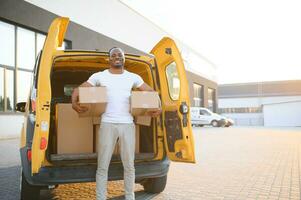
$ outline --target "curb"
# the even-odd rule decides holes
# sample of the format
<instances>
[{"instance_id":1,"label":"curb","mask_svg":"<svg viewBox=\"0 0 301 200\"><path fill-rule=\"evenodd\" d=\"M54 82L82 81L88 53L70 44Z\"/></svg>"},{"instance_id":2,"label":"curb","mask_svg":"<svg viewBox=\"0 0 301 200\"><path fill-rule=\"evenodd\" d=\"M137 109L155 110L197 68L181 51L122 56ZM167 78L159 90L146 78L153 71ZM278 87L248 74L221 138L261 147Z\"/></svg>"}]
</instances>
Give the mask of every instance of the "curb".
<instances>
[{"instance_id":1,"label":"curb","mask_svg":"<svg viewBox=\"0 0 301 200\"><path fill-rule=\"evenodd\" d=\"M0 136L0 141L3 140L17 139L21 138L19 137L21 136L14 135L12 136Z\"/></svg>"}]
</instances>

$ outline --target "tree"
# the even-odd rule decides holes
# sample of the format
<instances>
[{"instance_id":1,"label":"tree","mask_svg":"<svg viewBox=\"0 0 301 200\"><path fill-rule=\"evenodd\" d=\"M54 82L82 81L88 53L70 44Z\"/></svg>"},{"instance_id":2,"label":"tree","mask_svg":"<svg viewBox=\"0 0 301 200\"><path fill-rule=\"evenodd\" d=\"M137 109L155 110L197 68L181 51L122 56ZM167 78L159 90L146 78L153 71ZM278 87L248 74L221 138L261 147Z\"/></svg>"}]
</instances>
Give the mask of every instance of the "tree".
<instances>
[{"instance_id":1,"label":"tree","mask_svg":"<svg viewBox=\"0 0 301 200\"><path fill-rule=\"evenodd\" d=\"M4 100L5 102L4 97L0 96L0 111L4 111L4 107L5 103ZM9 111L13 110L12 105L11 107L11 102L9 98L6 98L7 102L7 110L11 110Z\"/></svg>"},{"instance_id":2,"label":"tree","mask_svg":"<svg viewBox=\"0 0 301 200\"><path fill-rule=\"evenodd\" d=\"M4 97L0 96L0 111L4 111Z\"/></svg>"}]
</instances>

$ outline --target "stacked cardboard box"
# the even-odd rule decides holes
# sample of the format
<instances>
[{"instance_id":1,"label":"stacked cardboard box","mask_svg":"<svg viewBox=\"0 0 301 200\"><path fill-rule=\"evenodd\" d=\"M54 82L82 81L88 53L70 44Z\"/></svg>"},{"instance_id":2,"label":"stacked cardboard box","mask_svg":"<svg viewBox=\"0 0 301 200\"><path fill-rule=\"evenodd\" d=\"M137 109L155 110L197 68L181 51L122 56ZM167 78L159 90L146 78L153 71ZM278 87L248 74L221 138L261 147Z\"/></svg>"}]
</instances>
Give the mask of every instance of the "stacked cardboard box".
<instances>
[{"instance_id":1,"label":"stacked cardboard box","mask_svg":"<svg viewBox=\"0 0 301 200\"><path fill-rule=\"evenodd\" d=\"M57 154L66 154L73 153L71 154L82 153L93 153L93 124L91 118L80 118L77 112L72 109L72 104L60 104L62 103L56 105L57 137Z\"/></svg>"},{"instance_id":2,"label":"stacked cardboard box","mask_svg":"<svg viewBox=\"0 0 301 200\"><path fill-rule=\"evenodd\" d=\"M73 109L71 104L56 104L57 136L57 154L69 154L90 153L97 152L98 146L98 140L100 125L100 118L95 118L87 117L83 118L79 117L77 113ZM139 127L140 126L136 125L136 146L135 152L139 154ZM113 154L119 154L120 150L119 149L119 144L116 144L115 149ZM92 130L94 125L94 131Z\"/></svg>"}]
</instances>

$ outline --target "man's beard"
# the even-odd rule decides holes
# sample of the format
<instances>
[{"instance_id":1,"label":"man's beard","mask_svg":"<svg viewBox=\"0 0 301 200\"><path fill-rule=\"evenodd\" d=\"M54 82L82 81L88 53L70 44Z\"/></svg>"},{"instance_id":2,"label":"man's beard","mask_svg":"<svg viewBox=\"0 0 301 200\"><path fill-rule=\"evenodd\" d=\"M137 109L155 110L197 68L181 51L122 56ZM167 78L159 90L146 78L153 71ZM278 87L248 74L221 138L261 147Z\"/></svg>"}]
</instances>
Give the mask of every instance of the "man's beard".
<instances>
[{"instance_id":1,"label":"man's beard","mask_svg":"<svg viewBox=\"0 0 301 200\"><path fill-rule=\"evenodd\" d=\"M113 67L117 69L119 69L123 67L123 63L119 63L121 64L117 64L115 65L114 63Z\"/></svg>"}]
</instances>

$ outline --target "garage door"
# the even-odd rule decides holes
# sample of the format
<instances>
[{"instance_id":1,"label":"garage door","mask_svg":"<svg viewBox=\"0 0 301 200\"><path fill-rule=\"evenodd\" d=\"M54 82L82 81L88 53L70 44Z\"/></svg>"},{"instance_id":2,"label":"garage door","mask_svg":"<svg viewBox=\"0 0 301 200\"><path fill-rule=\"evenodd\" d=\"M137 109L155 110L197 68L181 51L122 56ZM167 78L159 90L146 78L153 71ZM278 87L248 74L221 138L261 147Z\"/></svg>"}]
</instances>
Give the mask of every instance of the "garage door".
<instances>
[{"instance_id":1,"label":"garage door","mask_svg":"<svg viewBox=\"0 0 301 200\"><path fill-rule=\"evenodd\" d=\"M287 102L271 104L266 104L263 106L264 120L264 125L267 126L279 126L288 127L301 126L301 101L296 101L292 102Z\"/></svg>"}]
</instances>

